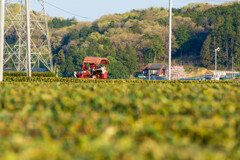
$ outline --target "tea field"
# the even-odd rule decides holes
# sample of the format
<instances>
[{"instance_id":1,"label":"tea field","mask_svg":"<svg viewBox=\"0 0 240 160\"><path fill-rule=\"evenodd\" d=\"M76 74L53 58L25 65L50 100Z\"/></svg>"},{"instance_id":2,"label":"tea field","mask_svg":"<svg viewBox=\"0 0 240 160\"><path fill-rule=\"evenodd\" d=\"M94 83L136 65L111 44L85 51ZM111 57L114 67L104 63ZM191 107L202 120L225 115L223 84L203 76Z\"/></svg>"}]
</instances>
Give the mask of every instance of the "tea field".
<instances>
[{"instance_id":1,"label":"tea field","mask_svg":"<svg viewBox=\"0 0 240 160\"><path fill-rule=\"evenodd\" d=\"M240 82L205 82L191 81L180 82L128 80L86 80L46 78L5 77L5 82L0 83L0 160L7 160L129 160L233 160L240 160Z\"/></svg>"}]
</instances>

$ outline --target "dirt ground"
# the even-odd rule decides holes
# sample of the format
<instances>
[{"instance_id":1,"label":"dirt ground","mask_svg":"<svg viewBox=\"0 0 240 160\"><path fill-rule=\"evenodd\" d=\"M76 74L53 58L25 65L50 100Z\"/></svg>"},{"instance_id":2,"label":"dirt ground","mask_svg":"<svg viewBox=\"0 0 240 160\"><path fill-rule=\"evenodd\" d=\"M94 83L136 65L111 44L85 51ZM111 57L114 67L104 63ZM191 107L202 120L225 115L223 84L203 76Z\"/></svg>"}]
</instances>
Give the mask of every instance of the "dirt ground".
<instances>
[{"instance_id":1,"label":"dirt ground","mask_svg":"<svg viewBox=\"0 0 240 160\"><path fill-rule=\"evenodd\" d=\"M198 68L197 70L189 72L188 74L187 72L187 76L188 78L193 77L198 77L206 75L212 75L213 73L207 69L205 68Z\"/></svg>"}]
</instances>

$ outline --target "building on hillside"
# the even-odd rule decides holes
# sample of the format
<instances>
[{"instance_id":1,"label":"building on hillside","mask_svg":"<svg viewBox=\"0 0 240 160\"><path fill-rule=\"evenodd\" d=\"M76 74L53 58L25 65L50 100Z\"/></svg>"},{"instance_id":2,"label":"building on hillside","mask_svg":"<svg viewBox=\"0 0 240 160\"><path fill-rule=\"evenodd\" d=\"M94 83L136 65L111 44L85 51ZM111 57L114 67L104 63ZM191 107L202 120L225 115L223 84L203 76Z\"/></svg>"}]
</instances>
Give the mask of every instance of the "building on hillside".
<instances>
[{"instance_id":1,"label":"building on hillside","mask_svg":"<svg viewBox=\"0 0 240 160\"><path fill-rule=\"evenodd\" d=\"M149 64L142 69L143 70L143 74L146 76L149 76L149 72L150 74L151 75L159 76L163 76L167 77L168 75L168 66L167 66L164 64L152 63L154 64Z\"/></svg>"}]
</instances>

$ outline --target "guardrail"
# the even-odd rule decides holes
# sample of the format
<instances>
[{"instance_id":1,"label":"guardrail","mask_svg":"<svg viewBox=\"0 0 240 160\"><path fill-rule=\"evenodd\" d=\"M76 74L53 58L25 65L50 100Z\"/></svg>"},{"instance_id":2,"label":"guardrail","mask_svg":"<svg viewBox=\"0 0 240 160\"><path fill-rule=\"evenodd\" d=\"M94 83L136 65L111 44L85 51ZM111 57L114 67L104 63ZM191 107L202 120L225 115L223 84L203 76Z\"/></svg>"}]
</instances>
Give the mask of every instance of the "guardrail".
<instances>
[{"instance_id":1,"label":"guardrail","mask_svg":"<svg viewBox=\"0 0 240 160\"><path fill-rule=\"evenodd\" d=\"M205 80L205 76L201 76L199 77L186 78L182 78L178 80Z\"/></svg>"},{"instance_id":2,"label":"guardrail","mask_svg":"<svg viewBox=\"0 0 240 160\"><path fill-rule=\"evenodd\" d=\"M240 73L239 71L233 71L235 72L229 71L225 71L217 70L216 73L218 74L227 73L225 74L230 74L231 73L236 74ZM213 73L215 73L215 70L209 70Z\"/></svg>"},{"instance_id":3,"label":"guardrail","mask_svg":"<svg viewBox=\"0 0 240 160\"><path fill-rule=\"evenodd\" d=\"M234 76L230 75L225 77L222 79L225 80L233 78L240 77L240 73L236 74L232 75Z\"/></svg>"}]
</instances>

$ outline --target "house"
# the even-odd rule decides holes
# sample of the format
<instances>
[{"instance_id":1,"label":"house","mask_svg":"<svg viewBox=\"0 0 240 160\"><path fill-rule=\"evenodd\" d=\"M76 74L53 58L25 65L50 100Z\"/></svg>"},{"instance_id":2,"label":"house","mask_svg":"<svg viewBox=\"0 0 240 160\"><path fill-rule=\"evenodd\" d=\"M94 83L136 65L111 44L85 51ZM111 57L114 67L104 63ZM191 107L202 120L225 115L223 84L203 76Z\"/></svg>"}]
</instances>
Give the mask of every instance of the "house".
<instances>
[{"instance_id":1,"label":"house","mask_svg":"<svg viewBox=\"0 0 240 160\"><path fill-rule=\"evenodd\" d=\"M149 64L142 69L143 70L143 74L146 76L149 76L149 74L152 75L160 76L164 76L167 77L168 73L168 66L164 65L166 64L152 63L154 64Z\"/></svg>"}]
</instances>

